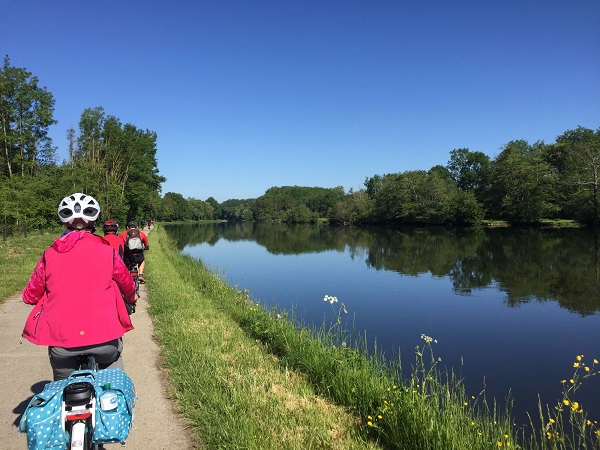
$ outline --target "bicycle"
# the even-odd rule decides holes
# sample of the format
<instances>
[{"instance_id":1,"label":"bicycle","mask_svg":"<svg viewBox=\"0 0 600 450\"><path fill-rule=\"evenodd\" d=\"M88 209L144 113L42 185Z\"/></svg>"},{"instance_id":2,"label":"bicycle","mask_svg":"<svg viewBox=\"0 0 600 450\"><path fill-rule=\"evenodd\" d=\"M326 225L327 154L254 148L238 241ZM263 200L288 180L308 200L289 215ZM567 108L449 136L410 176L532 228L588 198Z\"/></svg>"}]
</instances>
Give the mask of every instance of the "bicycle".
<instances>
[{"instance_id":1,"label":"bicycle","mask_svg":"<svg viewBox=\"0 0 600 450\"><path fill-rule=\"evenodd\" d=\"M33 396L20 421L19 430L27 433L27 442L29 450L40 450L50 448L60 448L68 450L101 450L105 444L118 443L124 445L133 424L134 412L137 395L134 383L122 369L105 369L99 370L94 357L90 355L82 355L83 370L74 371L68 378L47 383L42 392Z\"/></svg>"},{"instance_id":2,"label":"bicycle","mask_svg":"<svg viewBox=\"0 0 600 450\"><path fill-rule=\"evenodd\" d=\"M140 285L139 281L138 264L134 261L130 261L126 264L135 285L135 291L139 296L139 291ZM126 307L129 315L135 313L136 303L131 304L124 302Z\"/></svg>"},{"instance_id":3,"label":"bicycle","mask_svg":"<svg viewBox=\"0 0 600 450\"><path fill-rule=\"evenodd\" d=\"M67 450L91 449L96 450L100 448L98 444L93 444L92 439L96 417L96 407L97 405L94 386L87 378L85 381L69 383L63 390L62 415L62 421L66 434L69 438L67 446ZM81 368L87 368L88 371L94 373L98 368L94 356L90 355L89 356L83 355L87 360L85 364L81 364ZM90 374L82 372L73 376L75 377L88 378Z\"/></svg>"}]
</instances>

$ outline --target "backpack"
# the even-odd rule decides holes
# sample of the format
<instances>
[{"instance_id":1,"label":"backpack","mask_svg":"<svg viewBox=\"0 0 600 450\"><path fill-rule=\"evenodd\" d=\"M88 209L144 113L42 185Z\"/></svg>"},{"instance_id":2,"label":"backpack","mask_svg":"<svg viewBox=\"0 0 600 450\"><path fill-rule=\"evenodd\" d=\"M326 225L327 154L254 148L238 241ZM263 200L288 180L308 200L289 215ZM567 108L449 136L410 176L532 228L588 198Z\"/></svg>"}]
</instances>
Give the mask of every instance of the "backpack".
<instances>
[{"instance_id":1,"label":"backpack","mask_svg":"<svg viewBox=\"0 0 600 450\"><path fill-rule=\"evenodd\" d=\"M127 245L130 251L137 253L141 252L144 249L139 230L134 228L127 230Z\"/></svg>"}]
</instances>

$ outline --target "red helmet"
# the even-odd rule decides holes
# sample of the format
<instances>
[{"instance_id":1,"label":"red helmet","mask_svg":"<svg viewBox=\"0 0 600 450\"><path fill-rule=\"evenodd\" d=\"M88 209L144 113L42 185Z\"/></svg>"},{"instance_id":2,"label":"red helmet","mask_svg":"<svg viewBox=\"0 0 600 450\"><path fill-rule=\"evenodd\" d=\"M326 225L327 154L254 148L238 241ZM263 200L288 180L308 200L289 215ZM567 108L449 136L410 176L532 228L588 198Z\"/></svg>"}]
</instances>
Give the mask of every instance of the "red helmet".
<instances>
[{"instance_id":1,"label":"red helmet","mask_svg":"<svg viewBox=\"0 0 600 450\"><path fill-rule=\"evenodd\" d=\"M103 226L103 230L106 234L108 232L112 232L116 233L118 231L118 227L119 227L118 223L112 220L108 220L104 222Z\"/></svg>"}]
</instances>

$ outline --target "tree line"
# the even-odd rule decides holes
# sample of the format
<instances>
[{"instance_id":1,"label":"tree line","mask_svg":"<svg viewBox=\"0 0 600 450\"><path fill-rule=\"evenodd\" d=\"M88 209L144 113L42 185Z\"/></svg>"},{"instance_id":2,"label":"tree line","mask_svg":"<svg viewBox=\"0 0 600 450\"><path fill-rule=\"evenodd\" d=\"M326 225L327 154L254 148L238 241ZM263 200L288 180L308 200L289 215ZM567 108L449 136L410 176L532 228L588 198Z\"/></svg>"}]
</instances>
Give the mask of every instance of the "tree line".
<instances>
[{"instance_id":1,"label":"tree line","mask_svg":"<svg viewBox=\"0 0 600 450\"><path fill-rule=\"evenodd\" d=\"M205 200L183 197L180 193L168 192L161 198L161 186L166 179L159 174L156 157L157 133L143 130L106 113L102 107L88 108L82 112L77 130L67 129L68 158L60 163L56 161L56 148L48 134L49 127L54 125L54 97L30 71L12 66L7 55L0 73L0 218L13 229L25 224L31 227L55 224L57 202L69 193L80 191L96 196L103 209L101 218L125 222L134 219L153 218L165 221L218 219L232 221L307 223L324 219L343 224L377 224L471 225L486 220L504 220L514 224L530 224L545 219L571 219L586 225L600 225L600 128L594 131L583 127L566 131L549 144L540 141L533 144L521 139L507 143L493 159L480 151L463 148L451 150L447 165L438 165L426 170L414 170L366 177L363 188L347 192L340 186L332 188L292 186L272 187L257 199L229 199L220 204L212 196Z\"/></svg>"},{"instance_id":2,"label":"tree line","mask_svg":"<svg viewBox=\"0 0 600 450\"><path fill-rule=\"evenodd\" d=\"M526 140L509 141L496 157L491 158L482 152L462 148L451 150L447 165L437 165L428 170L415 170L367 177L363 188L347 192L341 187L329 188L293 186L271 187L260 198L243 200L234 199L218 204L211 196L202 207L195 199L184 199L180 194L166 193L177 207L169 210L176 216L168 216L172 220L220 219L235 221L307 223L324 218L334 222L349 224L355 223L449 225L472 225L487 221L502 220L514 224L534 224L543 219L558 219L573 220L585 225L600 226L599 196L600 192L600 128L595 131L580 126L574 130L567 130L550 145L540 141L530 145Z\"/></svg>"},{"instance_id":3,"label":"tree line","mask_svg":"<svg viewBox=\"0 0 600 450\"><path fill-rule=\"evenodd\" d=\"M5 227L14 230L24 227L46 227L57 224L57 207L59 200L73 192L85 192L97 198L102 208L101 219L125 222L132 219L155 218L162 204L160 190L165 178L159 175L156 157L156 132L143 130L130 123L123 124L117 117L107 114L102 107L88 108L82 112L77 129L66 129L69 155L67 160L56 162L56 148L48 134L50 126L57 123L53 118L55 99L45 87L40 86L38 78L24 68L12 67L7 55L0 71L0 170L0 220L4 219Z\"/></svg>"}]
</instances>

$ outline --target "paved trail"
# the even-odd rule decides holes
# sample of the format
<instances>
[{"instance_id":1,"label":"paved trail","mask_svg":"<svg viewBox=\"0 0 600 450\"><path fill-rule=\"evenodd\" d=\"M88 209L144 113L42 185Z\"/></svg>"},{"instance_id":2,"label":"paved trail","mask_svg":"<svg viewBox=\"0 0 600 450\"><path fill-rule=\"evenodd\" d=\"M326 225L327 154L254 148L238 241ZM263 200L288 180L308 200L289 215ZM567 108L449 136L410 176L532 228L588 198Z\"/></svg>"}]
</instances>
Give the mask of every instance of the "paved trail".
<instances>
[{"instance_id":1,"label":"paved trail","mask_svg":"<svg viewBox=\"0 0 600 450\"><path fill-rule=\"evenodd\" d=\"M159 349L153 338L153 326L147 311L147 295L144 284L142 285L136 311L131 317L135 329L125 334L123 355L125 370L135 383L139 398L136 406L134 427L131 431L124 448L132 450L195 449L185 424L175 413L171 402L167 397L163 373L160 368ZM52 373L47 354L47 347L37 346L21 338L22 329L31 307L23 303L20 294L10 298L0 306L0 378L1 382L0 407L0 450L23 450L27 448L26 434L19 435L17 425L24 410L34 393L40 392L46 383L52 380ZM117 444L104 446L109 450L122 448Z\"/></svg>"}]
</instances>

